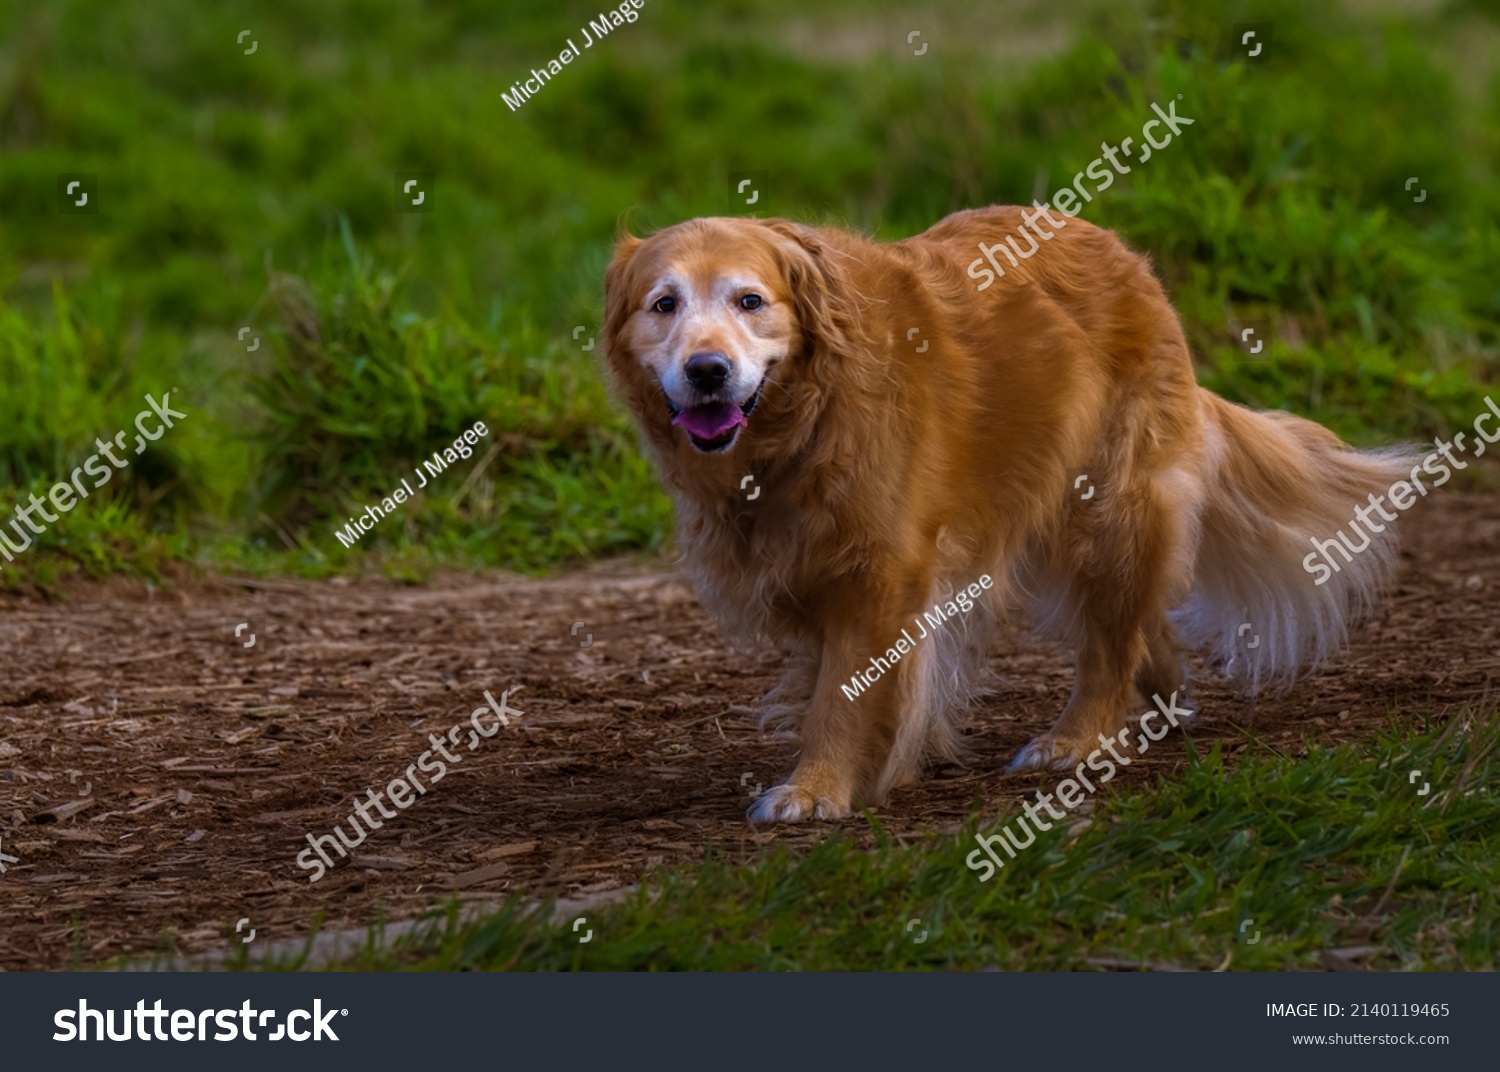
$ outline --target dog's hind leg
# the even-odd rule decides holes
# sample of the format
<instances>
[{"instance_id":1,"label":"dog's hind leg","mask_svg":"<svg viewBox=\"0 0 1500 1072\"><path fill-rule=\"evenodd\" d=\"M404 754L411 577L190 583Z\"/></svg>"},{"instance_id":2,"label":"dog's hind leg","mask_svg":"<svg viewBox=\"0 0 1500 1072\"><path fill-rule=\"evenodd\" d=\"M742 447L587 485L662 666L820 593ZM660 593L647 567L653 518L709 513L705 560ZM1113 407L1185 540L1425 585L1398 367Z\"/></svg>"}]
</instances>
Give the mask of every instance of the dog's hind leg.
<instances>
[{"instance_id":1,"label":"dog's hind leg","mask_svg":"<svg viewBox=\"0 0 1500 1072\"><path fill-rule=\"evenodd\" d=\"M1133 706L1157 692L1165 697L1183 686L1184 668L1165 614L1189 589L1197 543L1201 487L1185 467L1154 474L1138 474L1133 484L1121 484L1101 504L1075 506L1061 568L1069 574L1068 594L1079 647L1074 690L1066 708L1051 729L1019 750L1008 770L1070 769L1121 731Z\"/></svg>"},{"instance_id":2,"label":"dog's hind leg","mask_svg":"<svg viewBox=\"0 0 1500 1072\"><path fill-rule=\"evenodd\" d=\"M1119 731L1135 695L1134 677L1146 658L1146 645L1140 629L1124 627L1117 621L1095 620L1086 624L1087 636L1077 657L1075 687L1066 709L1050 729L1022 748L1006 769L1012 770L1070 769Z\"/></svg>"},{"instance_id":3,"label":"dog's hind leg","mask_svg":"<svg viewBox=\"0 0 1500 1072\"><path fill-rule=\"evenodd\" d=\"M1187 685L1187 669L1176 634L1164 616L1157 624L1146 629L1147 656L1136 673L1136 687L1140 697L1148 700L1156 694L1166 698L1175 692L1184 695Z\"/></svg>"}]
</instances>

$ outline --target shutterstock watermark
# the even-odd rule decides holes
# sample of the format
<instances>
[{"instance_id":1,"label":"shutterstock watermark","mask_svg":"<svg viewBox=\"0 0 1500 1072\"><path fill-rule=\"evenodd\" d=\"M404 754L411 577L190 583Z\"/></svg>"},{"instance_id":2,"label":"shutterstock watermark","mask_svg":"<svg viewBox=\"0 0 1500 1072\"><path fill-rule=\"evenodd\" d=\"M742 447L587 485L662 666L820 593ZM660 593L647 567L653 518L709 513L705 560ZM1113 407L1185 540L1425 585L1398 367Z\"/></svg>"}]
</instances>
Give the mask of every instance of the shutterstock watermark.
<instances>
[{"instance_id":1,"label":"shutterstock watermark","mask_svg":"<svg viewBox=\"0 0 1500 1072\"><path fill-rule=\"evenodd\" d=\"M239 1009L166 1010L158 998L151 1009L146 1008L144 999L139 1000L134 1009L120 1009L121 1031L115 1032L115 1010L90 1009L86 999L80 999L77 1009L60 1009L55 1012L54 1023L59 1030L52 1035L53 1041L206 1041L211 1025L218 1028L211 1041L231 1041L239 1037L249 1040L340 1041L330 1024L335 1015L348 1016L348 1009L330 1008L325 1013L320 999L315 999L313 1010L297 1009L288 1012L283 1023L276 1023L277 1010L256 1010L247 998ZM274 1032L257 1036L256 1029L266 1032L268 1019L275 1028ZM298 1030L297 1022L311 1025L312 1030ZM88 1034L91 1023L94 1029L93 1038Z\"/></svg>"},{"instance_id":2,"label":"shutterstock watermark","mask_svg":"<svg viewBox=\"0 0 1500 1072\"><path fill-rule=\"evenodd\" d=\"M1050 831L1053 825L1036 814L1036 803L1028 801L1024 808L1025 817L1019 816L994 835L975 834L980 849L970 852L965 862L970 870L986 872L979 877L981 882L988 881L1004 863L993 848L998 844L1013 861L1017 853L1036 842L1036 831ZM1087 799L1081 792L1085 788L1090 795L1098 790L1083 772L1085 768L1100 774L1099 784L1108 783L1116 775L1116 763L1127 767L1132 760L1118 751L1116 745L1126 745L1133 729L1127 725L1110 739L1099 733L1100 747L1078 764L1072 777L1061 781L1055 790L1057 800L1071 812ZM1167 726L1160 726L1160 733L1153 733L1147 724L1162 715L1173 729L1178 726L1178 718L1192 718L1195 712L1175 705L1178 693L1174 691L1166 702L1157 694L1152 697L1158 709L1147 710L1138 720L1140 735L1136 755L1144 754L1151 743L1161 740L1169 731ZM1039 801L1053 822L1067 819L1067 812L1060 812L1052 806L1052 793L1038 793ZM1011 828L1016 825L1028 835L1024 843ZM1113 759L1100 759L1106 750Z\"/></svg>"},{"instance_id":3,"label":"shutterstock watermark","mask_svg":"<svg viewBox=\"0 0 1500 1072\"><path fill-rule=\"evenodd\" d=\"M428 740L434 747L422 753L415 762L407 767L404 777L397 777L388 784L384 793L367 789L367 799L355 802L355 811L366 823L362 828L352 812L346 819L352 833L346 837L341 824L335 826L333 834L305 835L310 847L302 851L295 859L300 868L316 872L309 877L309 882L316 882L334 866L333 859L323 850L326 844L342 858L364 842L369 833L382 828L384 824L369 813L372 806L386 819L393 819L400 813L388 809L383 802L387 794L398 809L404 810L429 790L417 776L418 770L428 777L428 784L434 785L447 775L449 764L456 765L462 760L446 747L459 744L466 726L462 723L451 727L446 737L430 734ZM503 692L498 703L487 689L484 694L488 706L479 706L472 712L468 724L468 749L473 752L481 739L494 736L502 726L509 726L509 715L522 717L525 712L508 706L508 698L523 687L519 685ZM480 718L493 712L498 719L486 728L480 724ZM443 759L433 759L434 751Z\"/></svg>"},{"instance_id":4,"label":"shutterstock watermark","mask_svg":"<svg viewBox=\"0 0 1500 1072\"><path fill-rule=\"evenodd\" d=\"M46 502L29 493L29 505L17 504L10 525L20 543L13 543L0 526L0 553L8 563L33 545L33 534L40 537L46 530L46 525L54 523L91 493L108 483L116 470L123 470L129 466L129 456L117 458L114 451L125 452L127 430L118 432L111 441L96 437L95 445L98 451L73 470L69 481L57 482L48 493L48 499L57 513L49 513ZM170 409L170 390L159 404L151 394L144 397L149 407L136 415L135 455L143 454L148 444L159 439L174 426L172 418L185 419L186 413ZM161 422L153 434L143 422L154 414ZM97 479L86 489L82 478L85 473ZM100 461L100 454L109 461L109 467ZM33 520L34 513L45 525Z\"/></svg>"},{"instance_id":5,"label":"shutterstock watermark","mask_svg":"<svg viewBox=\"0 0 1500 1072\"><path fill-rule=\"evenodd\" d=\"M1432 478L1432 488L1442 487L1452 477L1453 469L1467 469L1468 462L1460 460L1453 451L1465 452L1466 433L1458 432L1451 442L1434 438L1435 449L1419 465L1412 468L1409 479L1393 483L1385 495L1368 494L1368 505L1354 507L1355 518L1350 521L1349 528L1354 536L1363 538L1358 547L1340 530L1333 537L1321 542L1315 537L1309 538L1314 550L1303 559L1303 570L1317 578L1313 583L1319 587L1341 570L1340 563L1328 552L1337 550L1347 564L1352 563L1353 557L1371 545L1372 534L1384 533L1385 525L1369 516L1375 510L1384 522L1394 522L1400 516L1385 509L1386 501L1403 512L1416 503L1414 491L1426 498L1429 490L1420 477L1423 473ZM1482 457L1487 445L1500 441L1500 407L1487 395L1484 400L1489 411L1481 413L1474 421L1475 446L1474 457ZM1492 436L1485 433L1485 424L1496 421L1496 428ZM1325 561L1318 561L1320 554Z\"/></svg>"},{"instance_id":6,"label":"shutterstock watermark","mask_svg":"<svg viewBox=\"0 0 1500 1072\"><path fill-rule=\"evenodd\" d=\"M1091 202L1094 195L1108 189L1118 175L1129 174L1133 169L1118 159L1120 155L1132 157L1133 138L1127 136L1118 147L1101 142L1102 154L1074 176L1073 183L1058 190L1047 203L1033 201L1034 211L1022 215L1023 223L1020 231L1029 248L1023 251L1013 235L993 245L977 244L982 256L971 262L967 269L968 276L976 281L978 292L986 289L1006 273L995 255L1003 254L1013 268L1036 253L1042 241L1050 240L1055 234L1040 225L1039 218L1044 216L1049 225L1058 229L1066 226L1067 220L1054 218L1048 210L1054 205L1067 218L1076 217L1082 210L1082 202ZM1165 112L1154 102L1151 106L1157 117L1146 122L1141 131L1142 141L1137 163L1146 163L1155 151L1163 150L1195 120L1175 114L1175 99ZM1165 126L1170 132L1159 143L1152 135L1153 130ZM1092 192L1085 188L1084 177L1094 180ZM1110 168L1103 166L1106 159Z\"/></svg>"}]
</instances>

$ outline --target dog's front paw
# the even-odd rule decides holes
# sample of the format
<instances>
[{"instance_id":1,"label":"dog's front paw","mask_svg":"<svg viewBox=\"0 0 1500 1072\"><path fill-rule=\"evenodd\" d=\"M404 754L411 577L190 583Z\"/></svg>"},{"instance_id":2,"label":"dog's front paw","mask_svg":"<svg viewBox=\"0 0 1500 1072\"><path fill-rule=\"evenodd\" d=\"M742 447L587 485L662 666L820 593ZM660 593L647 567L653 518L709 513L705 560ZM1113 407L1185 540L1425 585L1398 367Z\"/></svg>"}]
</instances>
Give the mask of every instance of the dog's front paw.
<instances>
[{"instance_id":1,"label":"dog's front paw","mask_svg":"<svg viewBox=\"0 0 1500 1072\"><path fill-rule=\"evenodd\" d=\"M771 788L759 796L747 811L748 820L753 823L797 822L809 819L838 819L846 817L853 812L847 799L837 800L827 795L820 795L794 781Z\"/></svg>"},{"instance_id":2,"label":"dog's front paw","mask_svg":"<svg viewBox=\"0 0 1500 1072\"><path fill-rule=\"evenodd\" d=\"M1095 741L1078 741L1051 731L1034 739L1020 750L1006 767L1007 772L1054 770L1065 770L1074 768L1095 748Z\"/></svg>"}]
</instances>

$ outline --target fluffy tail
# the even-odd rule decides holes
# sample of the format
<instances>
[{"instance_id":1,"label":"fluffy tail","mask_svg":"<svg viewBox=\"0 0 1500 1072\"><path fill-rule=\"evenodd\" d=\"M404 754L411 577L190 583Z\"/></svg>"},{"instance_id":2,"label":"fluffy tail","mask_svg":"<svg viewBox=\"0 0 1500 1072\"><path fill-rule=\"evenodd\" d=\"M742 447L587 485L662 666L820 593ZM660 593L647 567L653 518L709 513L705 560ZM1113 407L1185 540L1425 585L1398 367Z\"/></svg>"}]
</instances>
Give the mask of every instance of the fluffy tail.
<instances>
[{"instance_id":1,"label":"fluffy tail","mask_svg":"<svg viewBox=\"0 0 1500 1072\"><path fill-rule=\"evenodd\" d=\"M1397 563L1398 551L1389 501L1372 508L1370 496L1387 496L1393 484L1410 479L1424 457L1404 446L1357 452L1320 425L1283 412L1254 412L1227 402L1205 390L1202 395L1207 428L1208 487L1192 591L1186 603L1173 616L1180 638L1197 648L1207 649L1227 674L1254 693L1266 685L1287 685L1342 647L1351 626L1368 610ZM1358 523L1356 509L1362 507L1372 524Z\"/></svg>"}]
</instances>

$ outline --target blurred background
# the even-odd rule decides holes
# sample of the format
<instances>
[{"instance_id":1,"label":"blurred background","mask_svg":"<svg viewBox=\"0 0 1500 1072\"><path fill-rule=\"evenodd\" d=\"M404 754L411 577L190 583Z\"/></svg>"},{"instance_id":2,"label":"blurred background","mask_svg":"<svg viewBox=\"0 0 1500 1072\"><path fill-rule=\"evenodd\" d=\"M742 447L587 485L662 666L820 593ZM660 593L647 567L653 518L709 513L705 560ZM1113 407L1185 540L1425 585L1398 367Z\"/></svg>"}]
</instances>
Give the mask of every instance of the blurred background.
<instances>
[{"instance_id":1,"label":"blurred background","mask_svg":"<svg viewBox=\"0 0 1500 1072\"><path fill-rule=\"evenodd\" d=\"M1236 401L1308 414L1360 445L1466 429L1500 376L1500 4L1493 0L1389 3L1007 2L647 2L638 19L597 41L515 112L500 95L556 54L603 10L588 3L384 0L204 4L195 0L112 2L0 3L0 520L31 491L42 495L164 391L189 416L0 572L0 587L53 591L68 576L216 568L318 575L370 568L416 580L440 566L546 571L610 554L669 550L671 508L602 377L597 349L603 269L620 226L646 232L692 216L751 211L905 238L959 208L1044 198L1170 100L1195 124L1082 210L1152 258L1184 322L1203 384ZM479 418L493 431L476 456L346 551L333 530ZM733 172L765 173L753 210L730 199ZM75 211L62 189L73 175L92 185L90 211ZM407 172L425 176L421 212L396 196ZM1238 42L1247 27L1265 44L1253 59ZM1246 325L1267 341L1254 356L1240 342Z\"/></svg>"}]
</instances>

